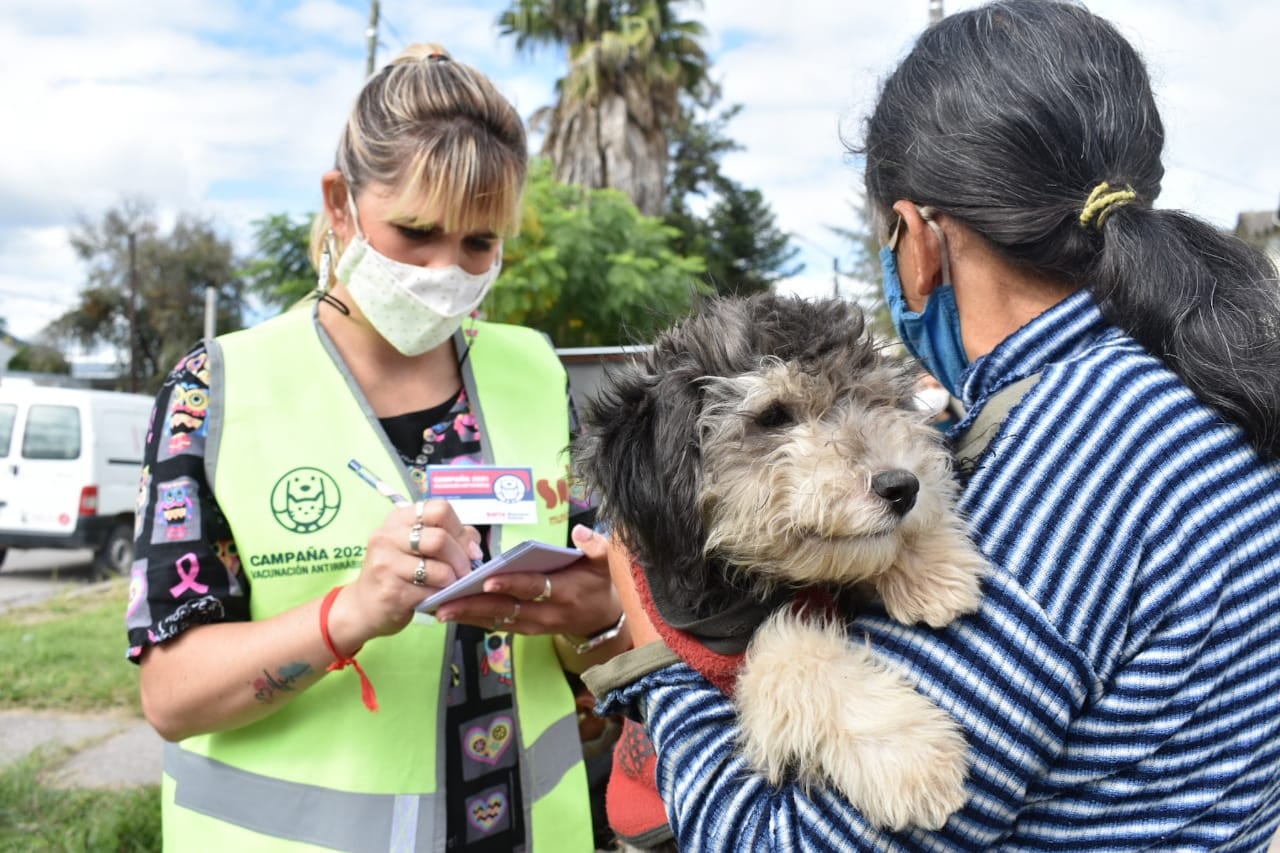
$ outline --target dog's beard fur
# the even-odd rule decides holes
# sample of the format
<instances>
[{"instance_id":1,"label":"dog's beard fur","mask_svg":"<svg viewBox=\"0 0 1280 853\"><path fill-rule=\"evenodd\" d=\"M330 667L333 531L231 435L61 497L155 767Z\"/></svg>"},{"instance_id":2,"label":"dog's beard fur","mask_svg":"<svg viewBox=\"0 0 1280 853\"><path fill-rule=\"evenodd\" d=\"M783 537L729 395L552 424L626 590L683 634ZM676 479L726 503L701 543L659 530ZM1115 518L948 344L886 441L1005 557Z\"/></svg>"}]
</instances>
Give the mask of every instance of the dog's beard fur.
<instances>
[{"instance_id":1,"label":"dog's beard fur","mask_svg":"<svg viewBox=\"0 0 1280 853\"><path fill-rule=\"evenodd\" d=\"M942 626L977 607L985 562L968 541L953 505L956 490L941 437L910 406L913 376L879 354L857 309L835 300L817 303L766 295L713 301L659 338L641 363L611 375L601 395L587 405L574 455L577 474L602 498L601 514L642 565L659 615L678 628L757 601L760 615L746 627L755 630L735 692L742 728L742 749L752 765L775 784L792 775L806 785L832 783L875 823L894 828L940 825L964 802L967 749L955 723L864 648L852 647L841 625L773 606L782 593L814 586L870 586L895 620ZM882 485L887 475L915 490L913 495L892 493Z\"/></svg>"},{"instance_id":2,"label":"dog's beard fur","mask_svg":"<svg viewBox=\"0 0 1280 853\"><path fill-rule=\"evenodd\" d=\"M702 506L707 528L706 553L717 553L762 584L847 584L870 580L886 571L916 532L938 525L954 492L949 459L932 430L917 414L895 407L893 399L866 399L803 373L797 365L776 361L758 373L708 382L706 405L699 420L703 462ZM913 509L902 517L873 488L874 475L887 471L908 471L920 484ZM889 388L896 377L887 371L878 379Z\"/></svg>"}]
</instances>

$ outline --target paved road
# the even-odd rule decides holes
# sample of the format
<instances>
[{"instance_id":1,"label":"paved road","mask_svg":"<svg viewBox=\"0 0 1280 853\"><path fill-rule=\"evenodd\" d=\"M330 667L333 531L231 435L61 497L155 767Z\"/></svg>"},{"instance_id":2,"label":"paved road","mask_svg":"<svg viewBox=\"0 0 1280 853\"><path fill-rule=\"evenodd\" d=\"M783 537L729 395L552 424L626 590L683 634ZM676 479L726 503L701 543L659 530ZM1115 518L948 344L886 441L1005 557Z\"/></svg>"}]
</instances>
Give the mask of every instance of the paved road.
<instances>
[{"instance_id":1,"label":"paved road","mask_svg":"<svg viewBox=\"0 0 1280 853\"><path fill-rule=\"evenodd\" d=\"M10 549L0 569L0 612L15 606L32 603L69 587L83 586L96 580L92 564L92 549L65 550L45 549Z\"/></svg>"}]
</instances>

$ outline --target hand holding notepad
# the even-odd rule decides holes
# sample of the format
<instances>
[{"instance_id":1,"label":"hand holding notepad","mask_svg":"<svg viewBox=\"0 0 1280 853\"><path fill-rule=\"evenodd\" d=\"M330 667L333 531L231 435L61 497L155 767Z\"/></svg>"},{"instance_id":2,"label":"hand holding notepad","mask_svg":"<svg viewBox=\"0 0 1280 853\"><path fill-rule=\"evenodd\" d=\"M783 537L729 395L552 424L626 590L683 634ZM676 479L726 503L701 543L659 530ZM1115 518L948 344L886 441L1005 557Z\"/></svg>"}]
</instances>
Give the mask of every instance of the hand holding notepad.
<instances>
[{"instance_id":1,"label":"hand holding notepad","mask_svg":"<svg viewBox=\"0 0 1280 853\"><path fill-rule=\"evenodd\" d=\"M463 597L482 593L485 580L496 575L512 573L536 573L549 574L565 568L582 557L583 553L575 548L554 546L532 540L527 540L477 568L470 574L458 580L421 602L416 609L422 612L431 613L447 602Z\"/></svg>"}]
</instances>

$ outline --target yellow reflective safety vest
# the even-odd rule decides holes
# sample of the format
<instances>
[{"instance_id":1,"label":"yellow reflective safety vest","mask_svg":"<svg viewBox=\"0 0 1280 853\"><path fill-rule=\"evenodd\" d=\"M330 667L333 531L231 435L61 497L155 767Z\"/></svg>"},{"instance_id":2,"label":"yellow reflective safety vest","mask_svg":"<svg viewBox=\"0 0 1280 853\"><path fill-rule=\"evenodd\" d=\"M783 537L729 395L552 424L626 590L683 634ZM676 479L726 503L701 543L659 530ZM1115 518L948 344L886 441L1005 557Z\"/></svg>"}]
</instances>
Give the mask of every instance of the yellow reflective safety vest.
<instances>
[{"instance_id":1,"label":"yellow reflective safety vest","mask_svg":"<svg viewBox=\"0 0 1280 853\"><path fill-rule=\"evenodd\" d=\"M357 676L351 668L328 674L272 715L236 730L193 737L166 747L162 791L166 851L444 851L446 839L444 719L454 628L421 615L401 633L368 641L358 657L377 689L380 711L371 714L362 704ZM210 347L212 405L206 468L212 488L232 528L242 570L251 580L251 619L265 619L353 580L360 570L368 536L384 519L392 505L347 468L352 457L408 495L417 494L404 466L315 316L315 311L298 308L245 331L218 338ZM532 467L539 493L537 524L492 529L491 544L496 553L529 537L560 545L567 539L568 506L562 500L568 426L564 368L540 332L479 322L462 373L488 464ZM593 850L592 823L574 701L549 636L513 637L514 712L527 845L534 853ZM454 336L459 353L468 346L461 332Z\"/></svg>"}]
</instances>

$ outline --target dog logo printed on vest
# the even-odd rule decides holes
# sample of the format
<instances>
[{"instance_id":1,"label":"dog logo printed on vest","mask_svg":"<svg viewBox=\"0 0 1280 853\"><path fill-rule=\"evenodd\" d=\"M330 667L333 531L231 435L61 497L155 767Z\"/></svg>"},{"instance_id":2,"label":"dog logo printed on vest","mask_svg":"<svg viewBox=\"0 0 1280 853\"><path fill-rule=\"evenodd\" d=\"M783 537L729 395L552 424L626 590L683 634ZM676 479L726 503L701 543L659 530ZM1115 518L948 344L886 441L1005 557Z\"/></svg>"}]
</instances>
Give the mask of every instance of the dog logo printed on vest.
<instances>
[{"instance_id":1,"label":"dog logo printed on vest","mask_svg":"<svg viewBox=\"0 0 1280 853\"><path fill-rule=\"evenodd\" d=\"M510 716L502 715L494 718L488 726L474 726L468 729L464 737L465 750L468 756L474 760L491 765L495 765L510 746L513 729L513 720Z\"/></svg>"},{"instance_id":2,"label":"dog logo printed on vest","mask_svg":"<svg viewBox=\"0 0 1280 853\"><path fill-rule=\"evenodd\" d=\"M278 480L273 488L270 500L273 516L280 525L291 532L306 534L318 531L331 523L338 513L341 497L337 483L325 472L309 467L300 467L290 471Z\"/></svg>"}]
</instances>

